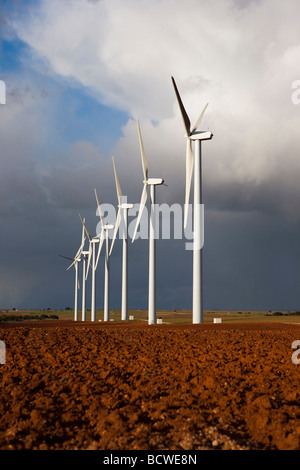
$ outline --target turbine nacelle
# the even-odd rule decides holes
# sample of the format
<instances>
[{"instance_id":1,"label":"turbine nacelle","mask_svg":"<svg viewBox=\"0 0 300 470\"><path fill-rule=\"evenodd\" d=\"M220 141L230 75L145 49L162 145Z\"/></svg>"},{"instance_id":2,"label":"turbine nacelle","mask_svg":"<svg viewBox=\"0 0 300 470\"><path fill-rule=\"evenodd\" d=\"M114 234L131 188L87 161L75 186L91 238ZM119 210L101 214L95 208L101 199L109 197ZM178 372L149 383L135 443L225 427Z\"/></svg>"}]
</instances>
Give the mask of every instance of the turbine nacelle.
<instances>
[{"instance_id":1,"label":"turbine nacelle","mask_svg":"<svg viewBox=\"0 0 300 470\"><path fill-rule=\"evenodd\" d=\"M213 136L213 135L211 132L207 131L196 131L190 135L187 135L186 133L185 137L191 140L211 140Z\"/></svg>"},{"instance_id":2,"label":"turbine nacelle","mask_svg":"<svg viewBox=\"0 0 300 470\"><path fill-rule=\"evenodd\" d=\"M96 234L95 240L98 242L101 240L103 242L104 237L105 239L104 233L107 231L114 229L114 225L110 224L107 224L103 226L101 232Z\"/></svg>"},{"instance_id":3,"label":"turbine nacelle","mask_svg":"<svg viewBox=\"0 0 300 470\"><path fill-rule=\"evenodd\" d=\"M132 209L134 206L134 204L128 203L123 203L117 206L121 209Z\"/></svg>"},{"instance_id":4,"label":"turbine nacelle","mask_svg":"<svg viewBox=\"0 0 300 470\"><path fill-rule=\"evenodd\" d=\"M148 179L143 181L143 183L149 185L149 186L152 185L162 185L164 184L164 180L160 178L150 178Z\"/></svg>"},{"instance_id":5,"label":"turbine nacelle","mask_svg":"<svg viewBox=\"0 0 300 470\"><path fill-rule=\"evenodd\" d=\"M114 225L110 224L106 224L105 226L104 224L103 230L110 230L114 228Z\"/></svg>"}]
</instances>

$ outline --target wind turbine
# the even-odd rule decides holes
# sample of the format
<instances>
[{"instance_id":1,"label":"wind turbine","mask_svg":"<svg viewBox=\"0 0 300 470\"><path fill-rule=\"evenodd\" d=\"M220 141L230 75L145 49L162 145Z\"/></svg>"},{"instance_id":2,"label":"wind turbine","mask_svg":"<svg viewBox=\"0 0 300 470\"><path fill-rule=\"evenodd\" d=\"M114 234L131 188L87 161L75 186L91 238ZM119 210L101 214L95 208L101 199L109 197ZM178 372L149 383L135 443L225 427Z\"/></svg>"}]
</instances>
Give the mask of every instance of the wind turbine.
<instances>
[{"instance_id":1,"label":"wind turbine","mask_svg":"<svg viewBox=\"0 0 300 470\"><path fill-rule=\"evenodd\" d=\"M61 257L72 261L72 264L66 269L69 270L72 265L74 265L75 271L75 285L74 304L74 321L78 321L78 290L80 289L78 275L78 264L81 260L79 256L77 259L68 257L63 255L58 255Z\"/></svg>"},{"instance_id":2,"label":"wind turbine","mask_svg":"<svg viewBox=\"0 0 300 470\"><path fill-rule=\"evenodd\" d=\"M164 180L160 178L148 178L148 167L142 139L139 121L137 120L138 133L139 137L140 148L144 179L143 182L144 184L141 197L139 211L135 228L132 240L134 242L138 226L147 200L148 192L148 187L150 187L150 191L151 207L149 219L149 277L148 300L148 324L156 324L156 264L155 221L155 187L164 184Z\"/></svg>"},{"instance_id":3,"label":"wind turbine","mask_svg":"<svg viewBox=\"0 0 300 470\"><path fill-rule=\"evenodd\" d=\"M101 207L99 201L96 189L94 189L98 210L98 214L100 218L101 226L101 231L99 236L101 245L102 246L104 239L104 233L105 235L106 248L105 257L105 267L104 288L104 321L109 321L109 281L110 259L109 246L109 230L113 229L115 225L109 224L104 225L104 218ZM100 254L101 247L98 253Z\"/></svg>"},{"instance_id":4,"label":"wind turbine","mask_svg":"<svg viewBox=\"0 0 300 470\"><path fill-rule=\"evenodd\" d=\"M72 261L72 262L67 269L68 271L74 264L75 272L75 285L74 306L74 321L78 321L78 292L80 285L79 287L78 270L78 264L81 260L81 256L82 254L85 241L84 233L84 229L82 229L82 234L81 243L79 248L74 258L66 257L68 256L58 255L64 258Z\"/></svg>"},{"instance_id":5,"label":"wind turbine","mask_svg":"<svg viewBox=\"0 0 300 470\"><path fill-rule=\"evenodd\" d=\"M203 224L201 224L202 187L201 148L201 141L206 140L212 140L213 134L208 131L197 131L208 104L203 109L194 125L192 126L183 104L174 79L175 78L171 77L186 132L185 136L187 140L186 149L186 183L185 200L184 227L186 227L187 220L190 189L193 170L194 165L194 197L193 214L194 218L193 223L194 238L193 251L193 323L203 323L203 290L202 267L202 248L201 231L203 231ZM195 163L194 160L192 146L192 141L195 141Z\"/></svg>"},{"instance_id":6,"label":"wind turbine","mask_svg":"<svg viewBox=\"0 0 300 470\"><path fill-rule=\"evenodd\" d=\"M96 321L96 307L95 303L96 297L96 271L99 258L103 241L98 238L100 237L92 237L87 228L85 222L82 218L80 214L79 215L80 219L89 239L89 249L88 254L87 267L85 275L85 280L87 279L89 270L90 261L92 257L92 276L91 299L91 321ZM96 260L96 253L95 246L98 242L99 244L97 256Z\"/></svg>"},{"instance_id":7,"label":"wind turbine","mask_svg":"<svg viewBox=\"0 0 300 470\"><path fill-rule=\"evenodd\" d=\"M128 242L128 210L135 206L124 201L124 199L128 200L123 197L117 173L114 156L112 157L113 161L114 172L115 178L116 188L118 200L118 209L114 233L109 254L110 256L115 241L116 235L120 226L121 218L123 219L123 229L122 264L122 293L121 316L121 320L128 320Z\"/></svg>"}]
</instances>

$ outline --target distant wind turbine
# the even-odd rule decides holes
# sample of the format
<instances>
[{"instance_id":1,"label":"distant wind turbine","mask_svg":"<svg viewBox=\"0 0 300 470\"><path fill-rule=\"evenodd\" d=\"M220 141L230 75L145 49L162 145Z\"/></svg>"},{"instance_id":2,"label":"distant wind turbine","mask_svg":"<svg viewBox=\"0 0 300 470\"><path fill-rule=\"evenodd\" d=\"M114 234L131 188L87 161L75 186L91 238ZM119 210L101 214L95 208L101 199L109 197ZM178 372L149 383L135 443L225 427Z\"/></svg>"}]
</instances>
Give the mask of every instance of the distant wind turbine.
<instances>
[{"instance_id":1,"label":"distant wind turbine","mask_svg":"<svg viewBox=\"0 0 300 470\"><path fill-rule=\"evenodd\" d=\"M150 187L150 191L151 207L149 219L149 278L148 301L148 324L156 324L156 260L155 225L155 186L162 185L164 184L164 180L160 178L148 178L148 167L142 139L139 121L137 121L139 139L141 156L144 178L143 182L144 184L141 197L139 211L133 236L132 242L134 242L136 234L147 199L148 193L148 187Z\"/></svg>"},{"instance_id":2,"label":"distant wind turbine","mask_svg":"<svg viewBox=\"0 0 300 470\"><path fill-rule=\"evenodd\" d=\"M121 320L128 320L128 209L134 208L133 204L126 203L123 199L122 193L117 173L114 156L113 158L113 163L115 179L117 195L118 199L118 209L114 233L112 241L109 255L111 254L112 250L119 227L120 226L121 218L123 219L123 231L122 238L123 236L122 257L122 292L121 315Z\"/></svg>"},{"instance_id":3,"label":"distant wind turbine","mask_svg":"<svg viewBox=\"0 0 300 470\"><path fill-rule=\"evenodd\" d=\"M194 165L194 199L193 212L194 216L193 225L194 238L193 253L193 323L203 323L203 290L202 267L202 253L201 232L203 228L201 224L202 185L201 152L201 140L211 140L214 134L208 131L197 131L208 104L203 109L194 125L192 126L183 104L174 79L175 78L171 77L186 132L187 145L186 150L186 183L185 202L184 227L186 227L187 221L189 198L193 167ZM195 164L194 161L192 146L192 141L195 141Z\"/></svg>"},{"instance_id":4,"label":"distant wind turbine","mask_svg":"<svg viewBox=\"0 0 300 470\"><path fill-rule=\"evenodd\" d=\"M68 257L63 255L58 255L61 257L72 261L72 263L67 269L67 270L70 269L71 266L74 265L75 271L75 285L74 304L74 321L77 321L78 319L78 290L80 289L78 271L78 264L81 260L79 256L77 259Z\"/></svg>"},{"instance_id":5,"label":"distant wind turbine","mask_svg":"<svg viewBox=\"0 0 300 470\"><path fill-rule=\"evenodd\" d=\"M99 258L103 241L99 240L99 237L92 237L86 226L85 222L82 218L80 214L79 215L83 226L87 234L89 241L89 247L87 265L85 279L87 279L90 265L90 261L92 257L92 267L91 265L92 273L91 299L91 321L96 321L96 271ZM96 257L96 252L95 245L99 243L97 258Z\"/></svg>"},{"instance_id":6,"label":"distant wind turbine","mask_svg":"<svg viewBox=\"0 0 300 470\"><path fill-rule=\"evenodd\" d=\"M78 264L81 260L81 256L83 251L85 240L84 233L84 229L82 229L82 235L80 247L74 257L75 258L66 257L68 256L58 255L60 256L71 261L73 261L72 262L67 269L68 271L74 264L75 272L75 284L74 305L74 321L78 321L78 291L80 287L79 285L78 270Z\"/></svg>"},{"instance_id":7,"label":"distant wind turbine","mask_svg":"<svg viewBox=\"0 0 300 470\"><path fill-rule=\"evenodd\" d=\"M94 189L98 210L98 214L100 218L101 226L101 231L99 236L101 245L101 247L104 240L104 234L105 236L106 249L105 256L105 266L104 289L104 321L109 321L109 310L110 312L109 299L110 295L109 288L110 266L109 239L109 235L108 231L113 229L115 225L109 224L104 225L104 218L101 207L99 201L96 189Z\"/></svg>"}]
</instances>

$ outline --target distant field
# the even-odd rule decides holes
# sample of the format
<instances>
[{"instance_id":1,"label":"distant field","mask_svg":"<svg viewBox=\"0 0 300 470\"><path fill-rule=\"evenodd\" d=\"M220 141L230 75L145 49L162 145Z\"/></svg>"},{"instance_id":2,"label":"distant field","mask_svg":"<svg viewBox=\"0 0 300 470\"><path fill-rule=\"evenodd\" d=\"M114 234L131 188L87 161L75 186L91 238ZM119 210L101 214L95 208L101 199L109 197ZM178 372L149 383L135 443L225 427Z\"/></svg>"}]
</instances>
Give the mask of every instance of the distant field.
<instances>
[{"instance_id":1,"label":"distant field","mask_svg":"<svg viewBox=\"0 0 300 470\"><path fill-rule=\"evenodd\" d=\"M215 318L221 318L223 322L275 322L279 322L300 323L300 311L227 311L208 310L210 311L204 311L204 323L213 323ZM62 320L74 320L74 314L72 310L39 310L34 309L32 310L0 310L0 321L19 321L23 319L30 320L38 319L43 320L59 319ZM157 310L157 318L158 322L174 324L188 324L192 323L192 312L188 310ZM129 318L132 317L130 321L147 321L147 310L129 310ZM110 312L110 321L121 322L121 311L113 308ZM96 315L97 322L103 320L104 315L102 310L97 310ZM91 316L91 312L87 311L85 320L90 321ZM79 311L78 318L81 322L81 311Z\"/></svg>"}]
</instances>

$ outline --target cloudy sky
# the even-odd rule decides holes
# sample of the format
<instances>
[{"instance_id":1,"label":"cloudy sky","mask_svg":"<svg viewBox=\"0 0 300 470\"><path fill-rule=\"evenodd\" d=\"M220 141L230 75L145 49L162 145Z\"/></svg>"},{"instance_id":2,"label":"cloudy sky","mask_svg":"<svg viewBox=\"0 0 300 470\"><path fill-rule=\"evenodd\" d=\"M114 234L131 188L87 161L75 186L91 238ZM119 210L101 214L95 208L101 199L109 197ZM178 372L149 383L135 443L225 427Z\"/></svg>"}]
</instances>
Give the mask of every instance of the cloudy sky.
<instances>
[{"instance_id":1,"label":"cloudy sky","mask_svg":"<svg viewBox=\"0 0 300 470\"><path fill-rule=\"evenodd\" d=\"M191 120L195 120L205 103L210 102L201 125L203 130L213 131L214 139L203 143L203 200L205 208L204 279L204 308L209 309L270 309L300 310L300 106L292 102L293 83L300 78L300 6L298 0L184 0L20 0L2 1L0 5L0 79L6 83L6 104L0 104L0 308L62 308L73 305L74 271L66 271L68 263L57 255L73 256L79 247L81 236L81 224L78 214L84 216L89 229L94 236L98 220L93 188L97 189L101 203L117 204L112 159L115 155L121 187L130 202L139 203L143 180L136 123L139 118L149 167L149 176L165 178L167 185L157 188L157 202L183 205L185 186L185 134L170 77L174 76ZM185 240L157 240L157 308L192 308L192 252L185 250ZM139 239L129 247L129 307L143 308L147 307L148 241ZM120 308L121 264L121 241L116 241L111 259L111 308ZM102 255L97 278L97 308L103 307L103 260Z\"/></svg>"}]
</instances>

